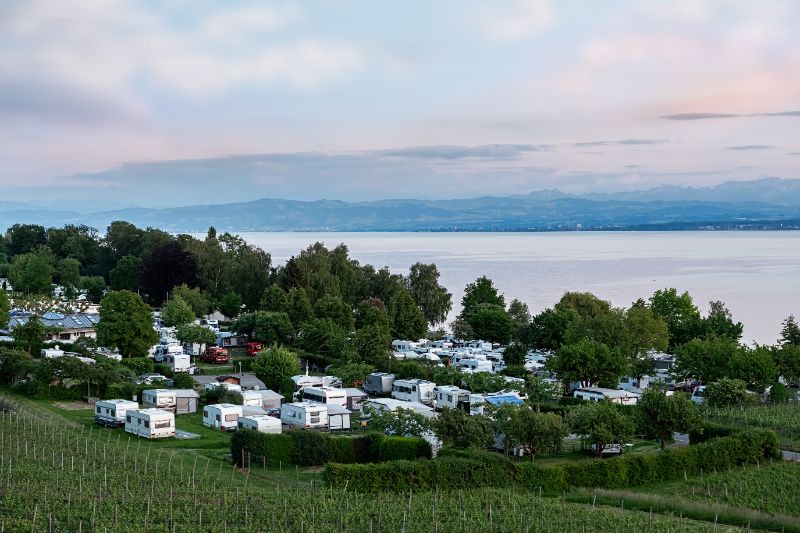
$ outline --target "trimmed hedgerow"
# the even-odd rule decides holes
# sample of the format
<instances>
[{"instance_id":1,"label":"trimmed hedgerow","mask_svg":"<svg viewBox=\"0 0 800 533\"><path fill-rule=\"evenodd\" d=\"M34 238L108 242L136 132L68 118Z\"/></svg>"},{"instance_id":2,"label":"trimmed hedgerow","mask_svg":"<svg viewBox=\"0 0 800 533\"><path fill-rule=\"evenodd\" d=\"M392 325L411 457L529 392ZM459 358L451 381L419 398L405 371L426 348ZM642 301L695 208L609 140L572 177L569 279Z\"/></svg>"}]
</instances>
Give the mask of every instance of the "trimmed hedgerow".
<instances>
[{"instance_id":1,"label":"trimmed hedgerow","mask_svg":"<svg viewBox=\"0 0 800 533\"><path fill-rule=\"evenodd\" d=\"M689 432L689 438L690 444L697 444L705 442L714 438L729 436L735 433L741 432L742 428L711 422L705 422Z\"/></svg>"},{"instance_id":2,"label":"trimmed hedgerow","mask_svg":"<svg viewBox=\"0 0 800 533\"><path fill-rule=\"evenodd\" d=\"M312 431L292 430L279 434L264 434L251 429L240 429L234 433L231 442L231 455L236 464L277 466L281 464L295 464L305 466L316 466L323 465L330 461L338 463L366 463L393 460L402 460L429 459L431 455L431 446L424 439L409 437L392 437L377 433L369 433L357 436L336 436Z\"/></svg>"},{"instance_id":3,"label":"trimmed hedgerow","mask_svg":"<svg viewBox=\"0 0 800 533\"><path fill-rule=\"evenodd\" d=\"M357 491L423 489L462 489L474 487L502 487L516 485L550 494L559 493L569 487L622 488L678 479L684 476L758 462L768 458L781 456L776 435L769 431L743 431L727 437L720 437L703 444L667 450L649 455L627 456L603 460L598 459L545 467L526 462L512 462L503 458L489 460L485 453L445 451L438 459L430 460L385 462L378 465L353 465L329 464L323 475L323 481L330 486L350 488Z\"/></svg>"}]
</instances>

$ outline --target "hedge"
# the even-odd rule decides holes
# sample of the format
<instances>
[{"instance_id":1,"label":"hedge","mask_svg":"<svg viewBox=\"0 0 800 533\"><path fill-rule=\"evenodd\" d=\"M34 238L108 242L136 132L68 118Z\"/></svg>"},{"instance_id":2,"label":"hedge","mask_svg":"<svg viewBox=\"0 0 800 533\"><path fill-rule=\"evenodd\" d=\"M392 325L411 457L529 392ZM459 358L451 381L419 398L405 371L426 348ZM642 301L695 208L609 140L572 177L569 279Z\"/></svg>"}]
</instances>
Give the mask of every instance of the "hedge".
<instances>
[{"instance_id":1,"label":"hedge","mask_svg":"<svg viewBox=\"0 0 800 533\"><path fill-rule=\"evenodd\" d=\"M267 434L248 429L240 429L234 433L231 442L231 455L236 464L265 464L269 466L277 466L281 464L295 464L305 466L317 466L332 462L345 464L358 463L368 463L391 460L431 459L431 448L428 442L418 438L386 436L379 433L369 433L357 436L339 436L311 431L292 430L279 434Z\"/></svg>"},{"instance_id":2,"label":"hedge","mask_svg":"<svg viewBox=\"0 0 800 533\"><path fill-rule=\"evenodd\" d=\"M550 494L558 494L570 487L623 488L658 482L680 479L685 476L725 469L738 465L752 464L767 458L780 458L780 450L775 432L755 430L738 432L726 437L718 437L703 444L671 449L647 455L633 455L610 459L596 459L545 467L529 462L514 462L503 459L488 460L486 453L443 451L439 458L430 460L384 462L378 465L357 465L329 464L323 475L323 482L332 487L348 487L357 491L423 489L462 489L486 486L501 487L516 485Z\"/></svg>"},{"instance_id":3,"label":"hedge","mask_svg":"<svg viewBox=\"0 0 800 533\"><path fill-rule=\"evenodd\" d=\"M702 443L717 437L729 436L735 433L742 431L742 428L713 422L704 422L694 429L689 434L689 440L690 444L697 444Z\"/></svg>"}]
</instances>

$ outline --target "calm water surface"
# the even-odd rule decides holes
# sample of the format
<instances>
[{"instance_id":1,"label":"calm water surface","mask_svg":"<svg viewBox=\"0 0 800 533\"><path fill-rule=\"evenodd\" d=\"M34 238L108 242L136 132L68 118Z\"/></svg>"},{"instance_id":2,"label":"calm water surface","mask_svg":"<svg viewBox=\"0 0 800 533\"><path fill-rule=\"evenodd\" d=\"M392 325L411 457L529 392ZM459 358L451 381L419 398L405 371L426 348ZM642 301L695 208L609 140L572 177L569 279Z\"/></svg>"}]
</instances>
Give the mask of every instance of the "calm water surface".
<instances>
[{"instance_id":1,"label":"calm water surface","mask_svg":"<svg viewBox=\"0 0 800 533\"><path fill-rule=\"evenodd\" d=\"M507 302L516 297L528 304L533 313L552 306L566 290L590 291L618 306L627 306L637 298L650 296L657 289L671 287L689 291L704 313L711 299L725 300L735 318L745 325L743 341L773 344L777 339L781 321L790 314L800 315L800 232L614 232L516 233L241 233L244 239L269 251L275 264L280 264L313 242L320 241L331 247L345 242L352 257L363 263L389 267L394 272L407 274L409 266L418 261L436 263L441 273L441 282L453 293L456 313L465 285L479 276L488 275L505 295Z\"/></svg>"}]
</instances>

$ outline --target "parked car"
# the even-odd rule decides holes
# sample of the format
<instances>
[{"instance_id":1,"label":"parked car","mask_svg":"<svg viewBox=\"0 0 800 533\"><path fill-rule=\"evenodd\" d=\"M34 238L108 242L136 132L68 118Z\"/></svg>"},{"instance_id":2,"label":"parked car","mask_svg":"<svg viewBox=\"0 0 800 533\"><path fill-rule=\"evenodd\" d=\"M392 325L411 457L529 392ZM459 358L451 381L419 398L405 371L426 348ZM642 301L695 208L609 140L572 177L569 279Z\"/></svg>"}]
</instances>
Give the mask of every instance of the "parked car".
<instances>
[{"instance_id":1,"label":"parked car","mask_svg":"<svg viewBox=\"0 0 800 533\"><path fill-rule=\"evenodd\" d=\"M262 343L258 342L248 342L246 346L246 355L253 357L257 355L261 350L262 352L263 347Z\"/></svg>"},{"instance_id":2,"label":"parked car","mask_svg":"<svg viewBox=\"0 0 800 533\"><path fill-rule=\"evenodd\" d=\"M199 359L203 362L214 364L227 364L230 360L227 349L216 346L212 346L207 348L206 352Z\"/></svg>"},{"instance_id":3,"label":"parked car","mask_svg":"<svg viewBox=\"0 0 800 533\"><path fill-rule=\"evenodd\" d=\"M699 386L694 389L690 398L693 402L699 405L704 403L704 398L706 386Z\"/></svg>"}]
</instances>

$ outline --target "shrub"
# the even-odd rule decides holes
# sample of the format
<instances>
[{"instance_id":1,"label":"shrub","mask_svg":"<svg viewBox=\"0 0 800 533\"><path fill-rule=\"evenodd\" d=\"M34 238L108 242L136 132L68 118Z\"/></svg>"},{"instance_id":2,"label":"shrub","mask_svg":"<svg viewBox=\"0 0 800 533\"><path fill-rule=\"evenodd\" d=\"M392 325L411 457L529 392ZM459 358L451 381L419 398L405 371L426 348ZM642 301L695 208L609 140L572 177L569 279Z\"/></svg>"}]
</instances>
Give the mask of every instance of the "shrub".
<instances>
[{"instance_id":1,"label":"shrub","mask_svg":"<svg viewBox=\"0 0 800 533\"><path fill-rule=\"evenodd\" d=\"M294 441L294 448L292 456L292 463L305 466L320 465L327 463L331 458L331 452L330 437L326 434L310 431L295 430L288 433Z\"/></svg>"},{"instance_id":2,"label":"shrub","mask_svg":"<svg viewBox=\"0 0 800 533\"><path fill-rule=\"evenodd\" d=\"M729 436L733 434L741 431L741 429L735 426L731 426L712 422L705 422L696 427L689 432L689 441L692 445L705 442L713 438Z\"/></svg>"},{"instance_id":3,"label":"shrub","mask_svg":"<svg viewBox=\"0 0 800 533\"><path fill-rule=\"evenodd\" d=\"M786 403L788 400L788 395L787 388L781 383L775 383L771 386L770 393L770 403Z\"/></svg>"},{"instance_id":4,"label":"shrub","mask_svg":"<svg viewBox=\"0 0 800 533\"><path fill-rule=\"evenodd\" d=\"M194 380L189 374L180 372L182 373L175 373L173 379L175 388L184 389L192 389L194 386Z\"/></svg>"},{"instance_id":5,"label":"shrub","mask_svg":"<svg viewBox=\"0 0 800 533\"><path fill-rule=\"evenodd\" d=\"M154 364L154 372L162 375L168 378L172 378L175 374L169 365L161 363L157 363L159 364Z\"/></svg>"},{"instance_id":6,"label":"shrub","mask_svg":"<svg viewBox=\"0 0 800 533\"><path fill-rule=\"evenodd\" d=\"M234 433L231 440L231 453L233 461L238 465L249 464L259 465L265 462L267 466L278 466L282 464L291 464L294 451L294 440L290 433L278 434L264 434L251 429L241 429Z\"/></svg>"},{"instance_id":7,"label":"shrub","mask_svg":"<svg viewBox=\"0 0 800 533\"><path fill-rule=\"evenodd\" d=\"M402 460L412 460L421 458L430 459L432 454L431 445L426 441L419 438L395 436L386 436L380 441L379 448L379 461Z\"/></svg>"},{"instance_id":8,"label":"shrub","mask_svg":"<svg viewBox=\"0 0 800 533\"><path fill-rule=\"evenodd\" d=\"M362 440L361 438L355 438L340 436L330 437L330 461L338 463L358 463L356 453L356 442Z\"/></svg>"},{"instance_id":9,"label":"shrub","mask_svg":"<svg viewBox=\"0 0 800 533\"><path fill-rule=\"evenodd\" d=\"M123 358L121 363L132 370L138 375L148 373L153 373L155 366L153 359L146 357L134 357L130 358Z\"/></svg>"}]
</instances>

